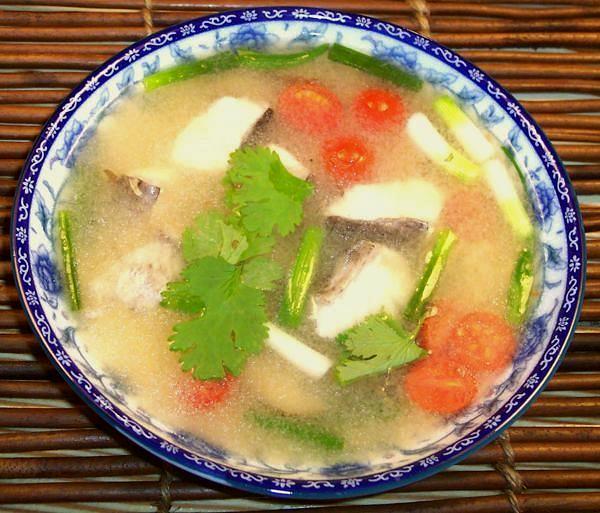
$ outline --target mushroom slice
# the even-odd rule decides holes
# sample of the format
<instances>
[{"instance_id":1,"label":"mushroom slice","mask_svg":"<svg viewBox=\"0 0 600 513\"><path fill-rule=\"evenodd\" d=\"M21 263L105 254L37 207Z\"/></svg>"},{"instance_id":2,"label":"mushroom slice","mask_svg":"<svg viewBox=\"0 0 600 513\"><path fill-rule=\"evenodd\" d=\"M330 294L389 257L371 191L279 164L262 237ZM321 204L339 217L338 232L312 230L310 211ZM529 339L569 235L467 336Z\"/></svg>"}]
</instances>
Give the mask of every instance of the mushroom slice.
<instances>
[{"instance_id":1,"label":"mushroom slice","mask_svg":"<svg viewBox=\"0 0 600 513\"><path fill-rule=\"evenodd\" d=\"M405 257L398 252L384 246L365 241L361 241L344 256L324 290L313 298L313 307L312 316L315 321L318 335L325 338L333 337L362 321L367 316L384 310L393 315L403 308L410 297L414 284L414 276Z\"/></svg>"},{"instance_id":2,"label":"mushroom slice","mask_svg":"<svg viewBox=\"0 0 600 513\"><path fill-rule=\"evenodd\" d=\"M351 240L360 239L385 244L392 247L398 247L410 240L427 233L429 226L428 222L417 219L404 217L398 218L379 218L372 220L361 220L351 219L339 216L329 216L326 220L326 226L335 233L347 240Z\"/></svg>"}]
</instances>

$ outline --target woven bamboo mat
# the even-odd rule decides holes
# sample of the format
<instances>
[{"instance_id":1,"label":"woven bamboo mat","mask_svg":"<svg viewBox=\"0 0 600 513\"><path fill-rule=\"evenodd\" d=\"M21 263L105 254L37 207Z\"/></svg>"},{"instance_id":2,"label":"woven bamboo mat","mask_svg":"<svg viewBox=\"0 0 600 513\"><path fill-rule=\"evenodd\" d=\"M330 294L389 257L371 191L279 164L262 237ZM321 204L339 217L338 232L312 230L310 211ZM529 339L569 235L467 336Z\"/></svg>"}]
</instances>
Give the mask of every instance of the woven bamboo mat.
<instances>
[{"instance_id":1,"label":"woven bamboo mat","mask_svg":"<svg viewBox=\"0 0 600 513\"><path fill-rule=\"evenodd\" d=\"M519 2L488 1L333 0L319 2L291 1L369 13L433 35L437 40L458 50L516 93L554 142L570 174L581 201L588 242L588 282L581 322L568 355L548 388L529 411L505 436L446 472L398 491L358 500L320 505L322 512L548 513L600 510L600 206L594 195L600 194L600 0L551 0L525 5ZM153 30L223 8L248 7L250 3L221 0L1 0L0 5L0 454L0 511L124 511L250 511L286 508L312 509L315 505L252 497L170 471L115 434L81 404L54 371L33 338L20 308L8 261L10 208L18 174L32 141L58 101L91 70L116 51ZM260 2L286 5L286 0Z\"/></svg>"}]
</instances>

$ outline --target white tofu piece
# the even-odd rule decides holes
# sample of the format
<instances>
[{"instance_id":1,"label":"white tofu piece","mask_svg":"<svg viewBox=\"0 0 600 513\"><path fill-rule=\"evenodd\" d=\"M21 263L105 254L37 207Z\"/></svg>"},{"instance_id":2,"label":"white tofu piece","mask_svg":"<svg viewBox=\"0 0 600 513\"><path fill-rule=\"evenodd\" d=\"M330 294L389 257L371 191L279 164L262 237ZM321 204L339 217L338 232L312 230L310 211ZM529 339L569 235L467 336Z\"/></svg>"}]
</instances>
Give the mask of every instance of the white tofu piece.
<instances>
[{"instance_id":1,"label":"white tofu piece","mask_svg":"<svg viewBox=\"0 0 600 513\"><path fill-rule=\"evenodd\" d=\"M175 140L172 155L173 160L180 165L211 173L221 172L226 169L230 153L236 150L257 122L268 108L267 104L254 102L247 99L225 96L213 102L204 113L194 118L179 134Z\"/></svg>"},{"instance_id":2,"label":"white tofu piece","mask_svg":"<svg viewBox=\"0 0 600 513\"><path fill-rule=\"evenodd\" d=\"M312 299L313 306L312 316L315 321L318 335L325 338L331 338L359 323L369 315L378 313L383 310L392 315L396 315L407 304L415 284L415 279L404 256L397 252L381 245L376 245L375 253L354 276L351 282L331 301L320 301L318 296Z\"/></svg>"},{"instance_id":3,"label":"white tofu piece","mask_svg":"<svg viewBox=\"0 0 600 513\"><path fill-rule=\"evenodd\" d=\"M283 147L276 144L269 144L267 147L278 154L281 161L288 171L289 172L298 178L305 180L309 176L310 172L293 154Z\"/></svg>"},{"instance_id":4,"label":"white tofu piece","mask_svg":"<svg viewBox=\"0 0 600 513\"><path fill-rule=\"evenodd\" d=\"M122 302L129 308L141 311L155 307L159 304L161 298L160 294L168 282L176 278L182 268L183 264L180 256L173 245L165 241L155 241L138 248L124 256L94 281L91 288L96 300L113 300Z\"/></svg>"},{"instance_id":5,"label":"white tofu piece","mask_svg":"<svg viewBox=\"0 0 600 513\"><path fill-rule=\"evenodd\" d=\"M356 185L346 190L343 196L331 203L327 211L327 216L339 216L351 219L364 220L374 220L380 218L393 218L406 217L418 219L434 224L438 218L442 209L444 200L442 192L434 185L424 180L416 179L411 179L404 181L395 181Z\"/></svg>"},{"instance_id":6,"label":"white tofu piece","mask_svg":"<svg viewBox=\"0 0 600 513\"><path fill-rule=\"evenodd\" d=\"M269 335L266 341L267 345L309 377L316 380L322 378L333 364L329 358L308 346L296 338L280 329L279 327L271 323L268 323Z\"/></svg>"}]
</instances>

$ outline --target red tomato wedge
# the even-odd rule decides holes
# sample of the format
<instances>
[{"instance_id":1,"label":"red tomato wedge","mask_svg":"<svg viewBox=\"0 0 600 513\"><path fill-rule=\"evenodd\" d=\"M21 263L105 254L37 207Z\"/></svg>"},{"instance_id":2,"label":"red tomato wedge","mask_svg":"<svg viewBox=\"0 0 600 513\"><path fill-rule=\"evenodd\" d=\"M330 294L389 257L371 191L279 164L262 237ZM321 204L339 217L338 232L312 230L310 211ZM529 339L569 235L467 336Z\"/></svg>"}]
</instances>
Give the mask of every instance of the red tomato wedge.
<instances>
[{"instance_id":1,"label":"red tomato wedge","mask_svg":"<svg viewBox=\"0 0 600 513\"><path fill-rule=\"evenodd\" d=\"M450 360L431 356L412 365L405 377L404 388L410 400L425 411L442 415L452 415L471 405L477 393L477 382L466 370Z\"/></svg>"},{"instance_id":2,"label":"red tomato wedge","mask_svg":"<svg viewBox=\"0 0 600 513\"><path fill-rule=\"evenodd\" d=\"M473 241L484 239L485 235L481 222L472 222L476 220L486 219L487 222L497 219L498 213L490 200L480 191L466 189L458 192L451 196L446 202L441 215L442 221L445 225L453 230L459 238L466 240Z\"/></svg>"},{"instance_id":3,"label":"red tomato wedge","mask_svg":"<svg viewBox=\"0 0 600 513\"><path fill-rule=\"evenodd\" d=\"M375 88L369 88L361 92L356 98L353 105L354 112L359 121L366 127L371 129L378 130L388 129L394 126L403 124L405 117L405 108L402 98L398 95L385 89Z\"/></svg>"},{"instance_id":4,"label":"red tomato wedge","mask_svg":"<svg viewBox=\"0 0 600 513\"><path fill-rule=\"evenodd\" d=\"M218 380L199 380L190 376L178 383L177 395L181 399L189 406L195 409L207 409L212 407L225 400L230 393L237 380L238 379L228 374L225 378Z\"/></svg>"},{"instance_id":5,"label":"red tomato wedge","mask_svg":"<svg viewBox=\"0 0 600 513\"><path fill-rule=\"evenodd\" d=\"M485 372L502 370L512 359L517 347L517 340L511 327L504 319L497 315L487 312L473 312L464 316L458 321L448 342L448 351L451 357L473 372Z\"/></svg>"},{"instance_id":6,"label":"red tomato wedge","mask_svg":"<svg viewBox=\"0 0 600 513\"><path fill-rule=\"evenodd\" d=\"M321 133L335 129L340 122L343 112L342 104L337 96L332 91L316 82L306 81L293 84L282 91L278 101L278 113L284 121L296 129L311 134Z\"/></svg>"},{"instance_id":7,"label":"red tomato wedge","mask_svg":"<svg viewBox=\"0 0 600 513\"><path fill-rule=\"evenodd\" d=\"M340 185L345 185L366 180L371 176L371 170L373 159L372 152L362 139L354 136L344 136L326 141L323 146L322 155L324 162L325 169L330 176Z\"/></svg>"},{"instance_id":8,"label":"red tomato wedge","mask_svg":"<svg viewBox=\"0 0 600 513\"><path fill-rule=\"evenodd\" d=\"M461 311L452 305L450 301L446 300L438 300L433 306L435 310L435 314L426 318L418 334L418 342L420 346L431 352L433 356L447 351L448 341L458 320L461 316Z\"/></svg>"}]
</instances>

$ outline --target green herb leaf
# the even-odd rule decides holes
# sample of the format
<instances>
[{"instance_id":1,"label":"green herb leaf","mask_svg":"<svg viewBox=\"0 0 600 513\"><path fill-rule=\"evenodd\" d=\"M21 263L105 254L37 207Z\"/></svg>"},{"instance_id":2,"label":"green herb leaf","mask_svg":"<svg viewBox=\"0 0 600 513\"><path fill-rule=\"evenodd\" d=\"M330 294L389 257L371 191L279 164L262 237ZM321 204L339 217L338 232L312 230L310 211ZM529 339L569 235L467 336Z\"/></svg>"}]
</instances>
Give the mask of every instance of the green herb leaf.
<instances>
[{"instance_id":1,"label":"green herb leaf","mask_svg":"<svg viewBox=\"0 0 600 513\"><path fill-rule=\"evenodd\" d=\"M337 380L344 385L364 377L384 374L390 369L407 364L427 354L425 350L421 348L414 342L414 338L410 335L399 325L383 314L368 316L363 322L338 336L338 342L344 346L345 353L335 370Z\"/></svg>"},{"instance_id":2,"label":"green herb leaf","mask_svg":"<svg viewBox=\"0 0 600 513\"><path fill-rule=\"evenodd\" d=\"M194 377L202 379L224 378L227 369L232 375L239 375L249 355L259 353L267 335L264 293L242 283L240 268L227 262L223 258L209 256L194 261L181 273L191 289L201 298L206 308L199 317L174 325L174 333L170 338L171 350L181 352L180 359L183 371L193 371Z\"/></svg>"},{"instance_id":3,"label":"green herb leaf","mask_svg":"<svg viewBox=\"0 0 600 513\"><path fill-rule=\"evenodd\" d=\"M204 307L204 302L190 287L189 282L180 281L178 282L171 282L167 284L167 288L161 292L162 300L160 305L168 309L184 313L192 314L200 312Z\"/></svg>"},{"instance_id":4,"label":"green herb leaf","mask_svg":"<svg viewBox=\"0 0 600 513\"><path fill-rule=\"evenodd\" d=\"M222 256L228 263L236 264L248 247L248 242L242 231L224 221L223 215L213 211L208 211L197 216L193 225L184 231L182 244L184 257L187 262L207 256Z\"/></svg>"},{"instance_id":5,"label":"green herb leaf","mask_svg":"<svg viewBox=\"0 0 600 513\"><path fill-rule=\"evenodd\" d=\"M251 260L243 266L241 278L243 283L248 286L262 290L272 290L275 282L281 279L283 275L283 271L281 267L277 262L265 257L258 257Z\"/></svg>"},{"instance_id":6,"label":"green herb leaf","mask_svg":"<svg viewBox=\"0 0 600 513\"><path fill-rule=\"evenodd\" d=\"M232 153L225 183L231 186L227 194L227 199L230 206L241 215L242 226L249 232L255 232L262 236L269 236L277 230L280 235L285 236L292 232L302 220L302 203L313 191L313 185L290 174L284 167L276 153L263 146L253 148L242 148Z\"/></svg>"}]
</instances>

